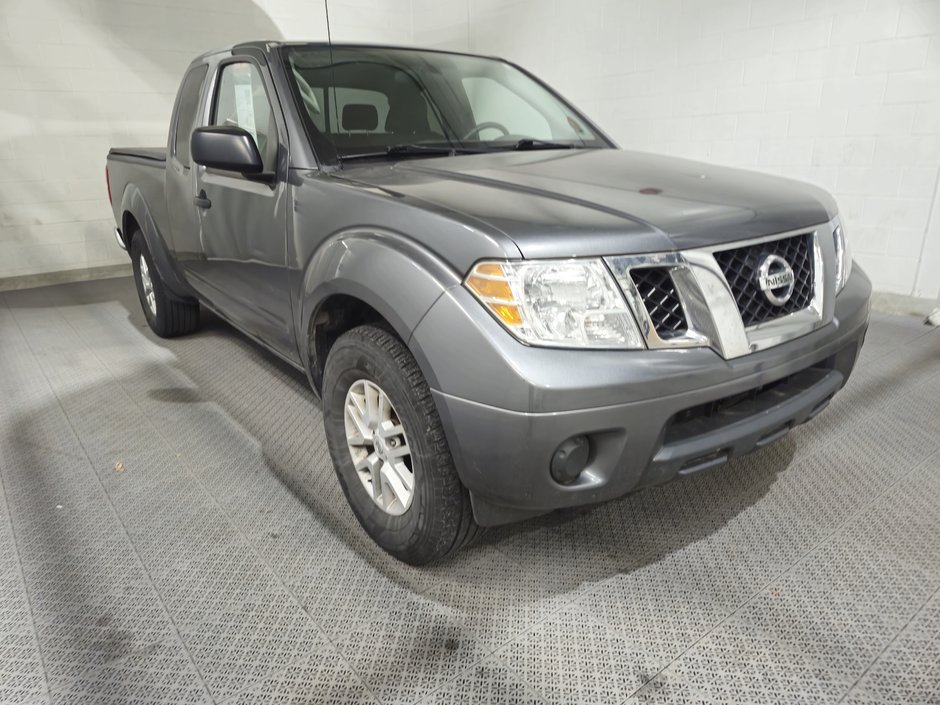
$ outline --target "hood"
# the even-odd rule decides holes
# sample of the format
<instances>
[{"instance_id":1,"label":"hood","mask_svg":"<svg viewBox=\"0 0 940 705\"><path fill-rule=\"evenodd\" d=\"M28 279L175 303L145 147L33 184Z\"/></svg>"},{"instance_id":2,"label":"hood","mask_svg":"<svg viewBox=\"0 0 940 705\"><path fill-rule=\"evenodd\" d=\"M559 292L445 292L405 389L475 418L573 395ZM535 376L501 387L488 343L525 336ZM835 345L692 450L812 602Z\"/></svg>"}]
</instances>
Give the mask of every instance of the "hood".
<instances>
[{"instance_id":1,"label":"hood","mask_svg":"<svg viewBox=\"0 0 940 705\"><path fill-rule=\"evenodd\" d=\"M616 149L510 152L402 161L389 165L346 169L344 177L483 222L512 239L525 258L642 253L722 244L824 223L835 215L835 203L824 190L789 179L675 158Z\"/></svg>"}]
</instances>

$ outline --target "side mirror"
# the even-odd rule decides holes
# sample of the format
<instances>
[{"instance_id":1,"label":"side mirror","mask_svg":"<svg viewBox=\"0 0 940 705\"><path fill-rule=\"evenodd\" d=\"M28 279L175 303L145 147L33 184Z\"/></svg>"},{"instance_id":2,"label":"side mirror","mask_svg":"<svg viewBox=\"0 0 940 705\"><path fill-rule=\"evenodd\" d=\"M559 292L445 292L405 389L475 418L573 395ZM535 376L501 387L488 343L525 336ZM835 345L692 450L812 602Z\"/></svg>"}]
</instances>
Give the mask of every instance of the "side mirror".
<instances>
[{"instance_id":1,"label":"side mirror","mask_svg":"<svg viewBox=\"0 0 940 705\"><path fill-rule=\"evenodd\" d=\"M229 126L198 127L191 135L191 154L194 161L206 167L246 174L261 174L263 170L263 163L257 146L251 134L242 128Z\"/></svg>"}]
</instances>

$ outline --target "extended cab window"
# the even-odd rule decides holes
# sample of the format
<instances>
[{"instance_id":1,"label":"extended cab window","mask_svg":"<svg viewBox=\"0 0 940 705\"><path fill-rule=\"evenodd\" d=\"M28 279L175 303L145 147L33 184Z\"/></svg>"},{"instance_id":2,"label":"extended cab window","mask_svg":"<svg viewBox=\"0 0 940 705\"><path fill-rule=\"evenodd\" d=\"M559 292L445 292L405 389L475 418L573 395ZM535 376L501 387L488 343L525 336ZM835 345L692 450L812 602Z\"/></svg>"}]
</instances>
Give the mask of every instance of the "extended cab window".
<instances>
[{"instance_id":1,"label":"extended cab window","mask_svg":"<svg viewBox=\"0 0 940 705\"><path fill-rule=\"evenodd\" d=\"M262 77L256 65L250 62L226 63L222 68L218 83L211 124L240 127L252 135L261 156L265 171L274 171L276 167L278 144L278 135L273 111L265 89Z\"/></svg>"},{"instance_id":2,"label":"extended cab window","mask_svg":"<svg viewBox=\"0 0 940 705\"><path fill-rule=\"evenodd\" d=\"M389 110L389 100L386 94L370 90L337 87L331 91L331 101L335 108L331 113L331 121L330 132L347 134L357 132L384 132L386 128L386 123Z\"/></svg>"},{"instance_id":3,"label":"extended cab window","mask_svg":"<svg viewBox=\"0 0 940 705\"><path fill-rule=\"evenodd\" d=\"M190 153L190 139L199 102L199 93L208 69L206 64L192 68L186 75L181 85L177 110L177 118L174 136L173 152L177 158L184 166L189 167L191 162Z\"/></svg>"}]
</instances>

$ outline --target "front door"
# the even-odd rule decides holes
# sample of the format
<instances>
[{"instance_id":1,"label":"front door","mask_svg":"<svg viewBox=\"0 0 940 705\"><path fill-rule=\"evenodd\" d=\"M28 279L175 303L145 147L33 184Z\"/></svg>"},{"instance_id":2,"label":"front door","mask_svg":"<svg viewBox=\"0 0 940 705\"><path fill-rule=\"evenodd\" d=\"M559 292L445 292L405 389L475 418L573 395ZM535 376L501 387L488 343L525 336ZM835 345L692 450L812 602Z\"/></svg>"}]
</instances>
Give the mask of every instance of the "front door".
<instances>
[{"instance_id":1,"label":"front door","mask_svg":"<svg viewBox=\"0 0 940 705\"><path fill-rule=\"evenodd\" d=\"M225 316L248 333L261 339L278 352L292 359L296 357L286 263L287 226L286 140L280 138L286 131L278 124L261 69L253 60L240 59L221 64L215 82L209 124L241 127L252 135L262 157L265 173L259 178L197 166L194 204L199 213L202 256L189 262L190 274L200 282L203 295Z\"/></svg>"}]
</instances>

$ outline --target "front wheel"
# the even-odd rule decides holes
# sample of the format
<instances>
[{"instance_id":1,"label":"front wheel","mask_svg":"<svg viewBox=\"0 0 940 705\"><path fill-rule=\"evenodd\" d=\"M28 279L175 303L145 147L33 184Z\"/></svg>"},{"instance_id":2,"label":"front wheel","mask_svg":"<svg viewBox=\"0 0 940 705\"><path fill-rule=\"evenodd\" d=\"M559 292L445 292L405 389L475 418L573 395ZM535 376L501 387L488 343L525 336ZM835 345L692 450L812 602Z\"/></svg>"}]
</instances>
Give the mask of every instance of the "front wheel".
<instances>
[{"instance_id":1,"label":"front wheel","mask_svg":"<svg viewBox=\"0 0 940 705\"><path fill-rule=\"evenodd\" d=\"M457 475L429 387L409 350L393 333L379 326L363 325L343 334L331 348L324 371L323 411L326 434L333 463L345 495L361 525L379 546L402 561L418 566L439 559L469 543L481 530L473 519L469 496Z\"/></svg>"}]
</instances>

